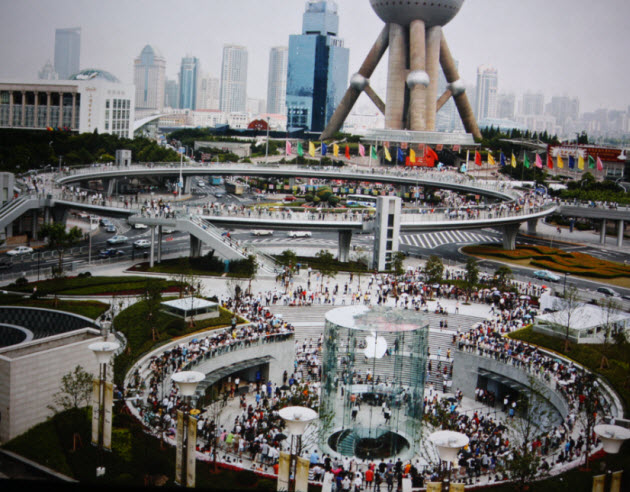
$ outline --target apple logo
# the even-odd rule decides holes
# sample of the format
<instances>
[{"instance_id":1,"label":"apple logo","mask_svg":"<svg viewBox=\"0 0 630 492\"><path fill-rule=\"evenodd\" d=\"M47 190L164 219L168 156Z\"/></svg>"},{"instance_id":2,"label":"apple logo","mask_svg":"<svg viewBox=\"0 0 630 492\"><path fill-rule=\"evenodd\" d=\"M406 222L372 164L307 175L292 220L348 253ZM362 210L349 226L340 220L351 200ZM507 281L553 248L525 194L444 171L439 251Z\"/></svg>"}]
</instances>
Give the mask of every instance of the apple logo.
<instances>
[{"instance_id":1,"label":"apple logo","mask_svg":"<svg viewBox=\"0 0 630 492\"><path fill-rule=\"evenodd\" d=\"M369 358L382 358L385 354L387 350L387 342L384 337L379 336L377 337L374 331L371 336L366 337L366 347L364 350L364 355Z\"/></svg>"}]
</instances>

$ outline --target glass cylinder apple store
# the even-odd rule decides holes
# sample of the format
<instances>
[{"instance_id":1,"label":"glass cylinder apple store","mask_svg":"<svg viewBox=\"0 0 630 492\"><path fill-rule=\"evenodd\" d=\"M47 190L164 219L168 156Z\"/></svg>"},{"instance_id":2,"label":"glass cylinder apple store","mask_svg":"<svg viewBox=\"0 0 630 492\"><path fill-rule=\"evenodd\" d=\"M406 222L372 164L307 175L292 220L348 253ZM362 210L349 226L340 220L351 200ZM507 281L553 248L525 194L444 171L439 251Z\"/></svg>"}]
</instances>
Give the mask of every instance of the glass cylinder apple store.
<instances>
[{"instance_id":1,"label":"glass cylinder apple store","mask_svg":"<svg viewBox=\"0 0 630 492\"><path fill-rule=\"evenodd\" d=\"M323 346L320 415L320 447L325 450L363 459L379 459L396 456L409 456L414 454L416 444L420 436L423 412L423 398L428 338L428 322L421 313L411 310L356 305L331 310L326 315Z\"/></svg>"}]
</instances>

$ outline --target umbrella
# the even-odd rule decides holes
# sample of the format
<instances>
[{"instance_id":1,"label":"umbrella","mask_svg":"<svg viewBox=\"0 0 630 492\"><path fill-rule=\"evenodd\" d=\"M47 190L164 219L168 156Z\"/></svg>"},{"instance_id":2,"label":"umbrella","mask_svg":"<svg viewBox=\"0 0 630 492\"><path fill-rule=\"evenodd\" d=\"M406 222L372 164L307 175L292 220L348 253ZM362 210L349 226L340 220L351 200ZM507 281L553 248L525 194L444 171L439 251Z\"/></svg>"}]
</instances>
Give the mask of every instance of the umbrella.
<instances>
[{"instance_id":1,"label":"umbrella","mask_svg":"<svg viewBox=\"0 0 630 492\"><path fill-rule=\"evenodd\" d=\"M447 401L452 402L456 402L457 400L458 399L454 397L451 397L447 398Z\"/></svg>"},{"instance_id":2,"label":"umbrella","mask_svg":"<svg viewBox=\"0 0 630 492\"><path fill-rule=\"evenodd\" d=\"M285 384L279 388L282 390L286 390L290 389L290 386L286 384Z\"/></svg>"},{"instance_id":3,"label":"umbrella","mask_svg":"<svg viewBox=\"0 0 630 492\"><path fill-rule=\"evenodd\" d=\"M531 299L530 296L524 295L520 296L520 299L523 300L527 300Z\"/></svg>"},{"instance_id":4,"label":"umbrella","mask_svg":"<svg viewBox=\"0 0 630 492\"><path fill-rule=\"evenodd\" d=\"M432 288L437 289L441 286L437 283L436 283L432 285Z\"/></svg>"},{"instance_id":5,"label":"umbrella","mask_svg":"<svg viewBox=\"0 0 630 492\"><path fill-rule=\"evenodd\" d=\"M531 315L527 314L523 316L525 317L523 318L527 319L531 319Z\"/></svg>"},{"instance_id":6,"label":"umbrella","mask_svg":"<svg viewBox=\"0 0 630 492\"><path fill-rule=\"evenodd\" d=\"M286 435L282 433L279 433L275 435L274 440L278 442L283 440L287 438L287 436Z\"/></svg>"}]
</instances>

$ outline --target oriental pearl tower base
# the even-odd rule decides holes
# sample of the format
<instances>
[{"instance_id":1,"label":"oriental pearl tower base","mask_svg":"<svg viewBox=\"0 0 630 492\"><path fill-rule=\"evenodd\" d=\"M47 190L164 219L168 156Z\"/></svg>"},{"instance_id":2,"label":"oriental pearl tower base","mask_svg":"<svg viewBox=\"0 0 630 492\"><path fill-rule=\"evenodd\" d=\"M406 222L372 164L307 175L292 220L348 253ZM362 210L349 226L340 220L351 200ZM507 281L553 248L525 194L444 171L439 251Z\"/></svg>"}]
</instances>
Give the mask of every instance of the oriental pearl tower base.
<instances>
[{"instance_id":1,"label":"oriental pearl tower base","mask_svg":"<svg viewBox=\"0 0 630 492\"><path fill-rule=\"evenodd\" d=\"M452 96L466 132L480 140L481 135L454 60L441 28L459 12L464 0L417 1L369 0L376 14L386 23L357 73L352 76L350 85L320 138L324 140L331 138L341 127L361 92L365 92L385 117L385 129L418 132L434 132L437 112ZM388 47L389 52L386 102L382 101L369 84L369 79ZM438 97L438 77L440 64L448 84L446 91Z\"/></svg>"}]
</instances>

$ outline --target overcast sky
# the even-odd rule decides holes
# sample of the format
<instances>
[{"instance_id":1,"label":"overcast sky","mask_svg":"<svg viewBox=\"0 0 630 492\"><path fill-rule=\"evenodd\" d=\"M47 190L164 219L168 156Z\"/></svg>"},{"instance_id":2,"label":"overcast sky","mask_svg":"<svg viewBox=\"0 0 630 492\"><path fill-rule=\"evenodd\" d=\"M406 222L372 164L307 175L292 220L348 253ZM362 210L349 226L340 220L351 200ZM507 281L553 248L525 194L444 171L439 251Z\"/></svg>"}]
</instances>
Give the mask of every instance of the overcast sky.
<instances>
[{"instance_id":1,"label":"overcast sky","mask_svg":"<svg viewBox=\"0 0 630 492\"><path fill-rule=\"evenodd\" d=\"M100 68L111 72L124 82L132 83L133 61L147 43L155 47L166 57L168 78L175 78L182 57L188 54L199 57L203 71L219 77L223 43L245 45L249 52L248 97L265 99L269 51L272 46L288 45L288 35L300 33L305 0L2 0L0 23L0 78L33 78L46 61L53 60L55 28L81 27L81 68ZM485 63L499 69L499 92L543 92L548 100L554 94L580 97L582 112L599 108L626 109L630 103L627 23L630 18L630 0L467 0L455 18L444 30L455 58L459 59L461 76L467 84L475 84L477 67ZM338 0L340 16L340 34L350 51L350 75L357 70L383 24L370 7L369 0ZM372 80L377 89L385 82L381 69Z\"/></svg>"}]
</instances>

